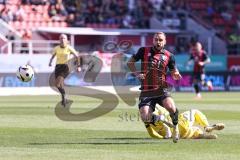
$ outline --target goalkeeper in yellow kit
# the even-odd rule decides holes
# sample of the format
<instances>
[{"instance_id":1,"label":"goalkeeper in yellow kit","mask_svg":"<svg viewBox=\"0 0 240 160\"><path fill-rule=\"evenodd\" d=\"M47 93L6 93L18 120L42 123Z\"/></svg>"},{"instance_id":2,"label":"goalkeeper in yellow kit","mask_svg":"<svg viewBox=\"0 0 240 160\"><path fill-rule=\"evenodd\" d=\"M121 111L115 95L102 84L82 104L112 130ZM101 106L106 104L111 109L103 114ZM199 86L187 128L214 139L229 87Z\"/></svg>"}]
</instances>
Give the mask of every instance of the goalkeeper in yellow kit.
<instances>
[{"instance_id":1,"label":"goalkeeper in yellow kit","mask_svg":"<svg viewBox=\"0 0 240 160\"><path fill-rule=\"evenodd\" d=\"M215 124L210 126L206 116L200 111L195 109L193 109L188 111L184 112L179 115L179 124L178 126L180 134L180 137L184 139L216 139L218 135L210 133L214 130L221 130L224 128L224 124L220 123ZM171 126L172 126L170 117L168 111L162 107L157 106L155 111L154 114L161 116L161 118L162 122L158 122L154 124L150 124L146 126L146 128L149 134L152 138L165 139L171 138L172 134L172 130Z\"/></svg>"}]
</instances>

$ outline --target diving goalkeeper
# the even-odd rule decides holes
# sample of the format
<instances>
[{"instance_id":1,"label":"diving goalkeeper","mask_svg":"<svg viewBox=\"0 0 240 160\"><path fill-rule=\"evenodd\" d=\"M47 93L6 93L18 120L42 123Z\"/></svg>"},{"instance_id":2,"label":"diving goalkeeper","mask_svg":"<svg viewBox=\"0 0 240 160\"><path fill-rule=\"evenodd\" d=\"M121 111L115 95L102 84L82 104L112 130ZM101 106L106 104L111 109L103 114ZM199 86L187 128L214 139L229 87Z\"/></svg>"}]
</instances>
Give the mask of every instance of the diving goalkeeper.
<instances>
[{"instance_id":1,"label":"diving goalkeeper","mask_svg":"<svg viewBox=\"0 0 240 160\"><path fill-rule=\"evenodd\" d=\"M206 116L200 111L195 109L193 109L188 111L184 112L179 115L179 124L178 126L180 134L180 137L184 139L216 139L217 135L212 133L213 130L220 130L224 129L224 124L222 123L218 123L210 126ZM155 112L153 113L162 117L162 122L157 122L154 124L149 124L146 128L149 134L152 138L165 139L171 138L172 134L171 121L169 114L169 112L165 109L163 107L157 106Z\"/></svg>"}]
</instances>

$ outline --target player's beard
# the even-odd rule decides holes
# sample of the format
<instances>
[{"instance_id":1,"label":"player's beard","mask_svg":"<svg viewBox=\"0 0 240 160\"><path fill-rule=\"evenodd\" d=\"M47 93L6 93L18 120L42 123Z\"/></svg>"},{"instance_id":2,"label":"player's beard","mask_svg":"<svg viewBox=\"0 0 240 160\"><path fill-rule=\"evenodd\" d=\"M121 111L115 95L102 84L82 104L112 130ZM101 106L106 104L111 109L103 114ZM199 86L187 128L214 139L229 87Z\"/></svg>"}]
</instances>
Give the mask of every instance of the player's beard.
<instances>
[{"instance_id":1,"label":"player's beard","mask_svg":"<svg viewBox=\"0 0 240 160\"><path fill-rule=\"evenodd\" d=\"M164 46L160 44L157 44L156 43L155 48L160 51L161 50L162 50Z\"/></svg>"}]
</instances>

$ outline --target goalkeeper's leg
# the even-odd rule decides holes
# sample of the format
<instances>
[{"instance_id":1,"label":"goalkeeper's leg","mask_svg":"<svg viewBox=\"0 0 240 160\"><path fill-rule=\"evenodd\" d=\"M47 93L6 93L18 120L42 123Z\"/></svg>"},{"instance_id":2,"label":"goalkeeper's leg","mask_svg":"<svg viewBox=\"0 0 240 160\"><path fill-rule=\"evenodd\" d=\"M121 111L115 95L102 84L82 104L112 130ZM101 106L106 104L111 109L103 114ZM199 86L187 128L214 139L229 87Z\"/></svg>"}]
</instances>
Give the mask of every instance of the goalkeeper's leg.
<instances>
[{"instance_id":1,"label":"goalkeeper's leg","mask_svg":"<svg viewBox=\"0 0 240 160\"><path fill-rule=\"evenodd\" d=\"M191 132L191 135L187 135L189 136L185 138L201 139L216 139L219 137L215 134L213 134L205 133L202 131L203 130L198 127L194 127L194 126L190 128Z\"/></svg>"},{"instance_id":2,"label":"goalkeeper's leg","mask_svg":"<svg viewBox=\"0 0 240 160\"><path fill-rule=\"evenodd\" d=\"M209 124L209 123L206 116L200 111L196 109L192 109L190 113L190 114L194 114L193 115L195 122L196 123L202 127L204 128L210 125Z\"/></svg>"},{"instance_id":3,"label":"goalkeeper's leg","mask_svg":"<svg viewBox=\"0 0 240 160\"><path fill-rule=\"evenodd\" d=\"M212 132L214 130L221 130L225 128L225 125L222 123L216 123L216 124L206 127L205 130L207 132Z\"/></svg>"},{"instance_id":4,"label":"goalkeeper's leg","mask_svg":"<svg viewBox=\"0 0 240 160\"><path fill-rule=\"evenodd\" d=\"M193 111L192 109L192 114L194 114L195 119L195 123L196 123L204 128L205 128L206 133L207 132L210 132L214 130L220 130L224 129L225 125L222 123L218 123L213 125L209 125L209 123L206 116L200 111L195 109Z\"/></svg>"}]
</instances>

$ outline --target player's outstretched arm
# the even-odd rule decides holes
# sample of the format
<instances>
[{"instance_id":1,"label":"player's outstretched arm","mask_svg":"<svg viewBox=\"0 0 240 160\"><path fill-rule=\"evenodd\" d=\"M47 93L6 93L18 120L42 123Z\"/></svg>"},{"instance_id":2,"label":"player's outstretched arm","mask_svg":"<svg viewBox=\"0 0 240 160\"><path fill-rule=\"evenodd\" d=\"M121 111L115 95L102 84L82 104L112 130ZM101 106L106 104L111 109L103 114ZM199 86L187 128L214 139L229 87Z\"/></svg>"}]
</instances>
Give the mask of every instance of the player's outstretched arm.
<instances>
[{"instance_id":1,"label":"player's outstretched arm","mask_svg":"<svg viewBox=\"0 0 240 160\"><path fill-rule=\"evenodd\" d=\"M141 79L145 79L145 74L139 73L137 72L135 64L136 61L132 56L127 63L127 65L132 73L138 78Z\"/></svg>"},{"instance_id":2,"label":"player's outstretched arm","mask_svg":"<svg viewBox=\"0 0 240 160\"><path fill-rule=\"evenodd\" d=\"M190 59L184 63L185 68L186 67L193 63L193 59Z\"/></svg>"},{"instance_id":3,"label":"player's outstretched arm","mask_svg":"<svg viewBox=\"0 0 240 160\"><path fill-rule=\"evenodd\" d=\"M205 60L206 61L200 62L199 63L200 66L204 66L206 64L210 63L211 61L209 57Z\"/></svg>"},{"instance_id":4,"label":"player's outstretched arm","mask_svg":"<svg viewBox=\"0 0 240 160\"><path fill-rule=\"evenodd\" d=\"M150 125L152 124L150 124L146 126L146 128L148 132L149 135L153 138L159 139L163 139L164 137L154 130L152 126Z\"/></svg>"},{"instance_id":5,"label":"player's outstretched arm","mask_svg":"<svg viewBox=\"0 0 240 160\"><path fill-rule=\"evenodd\" d=\"M164 123L163 124L163 128L165 129L166 133L164 138L167 139L168 139L172 137L172 133L170 127L168 126Z\"/></svg>"},{"instance_id":6,"label":"player's outstretched arm","mask_svg":"<svg viewBox=\"0 0 240 160\"><path fill-rule=\"evenodd\" d=\"M54 53L51 57L49 62L49 66L52 66L52 62L56 55L56 53Z\"/></svg>"},{"instance_id":7,"label":"player's outstretched arm","mask_svg":"<svg viewBox=\"0 0 240 160\"><path fill-rule=\"evenodd\" d=\"M129 68L131 72L136 73L136 71L135 62L136 62L134 58L132 57L128 60L127 65Z\"/></svg>"},{"instance_id":8,"label":"player's outstretched arm","mask_svg":"<svg viewBox=\"0 0 240 160\"><path fill-rule=\"evenodd\" d=\"M178 70L176 69L172 71L171 70L171 75L174 80L180 80L182 77Z\"/></svg>"},{"instance_id":9,"label":"player's outstretched arm","mask_svg":"<svg viewBox=\"0 0 240 160\"><path fill-rule=\"evenodd\" d=\"M78 52L76 53L72 53L74 52L70 53L73 54L76 59L77 65L78 67L80 64L80 62L78 56Z\"/></svg>"}]
</instances>

